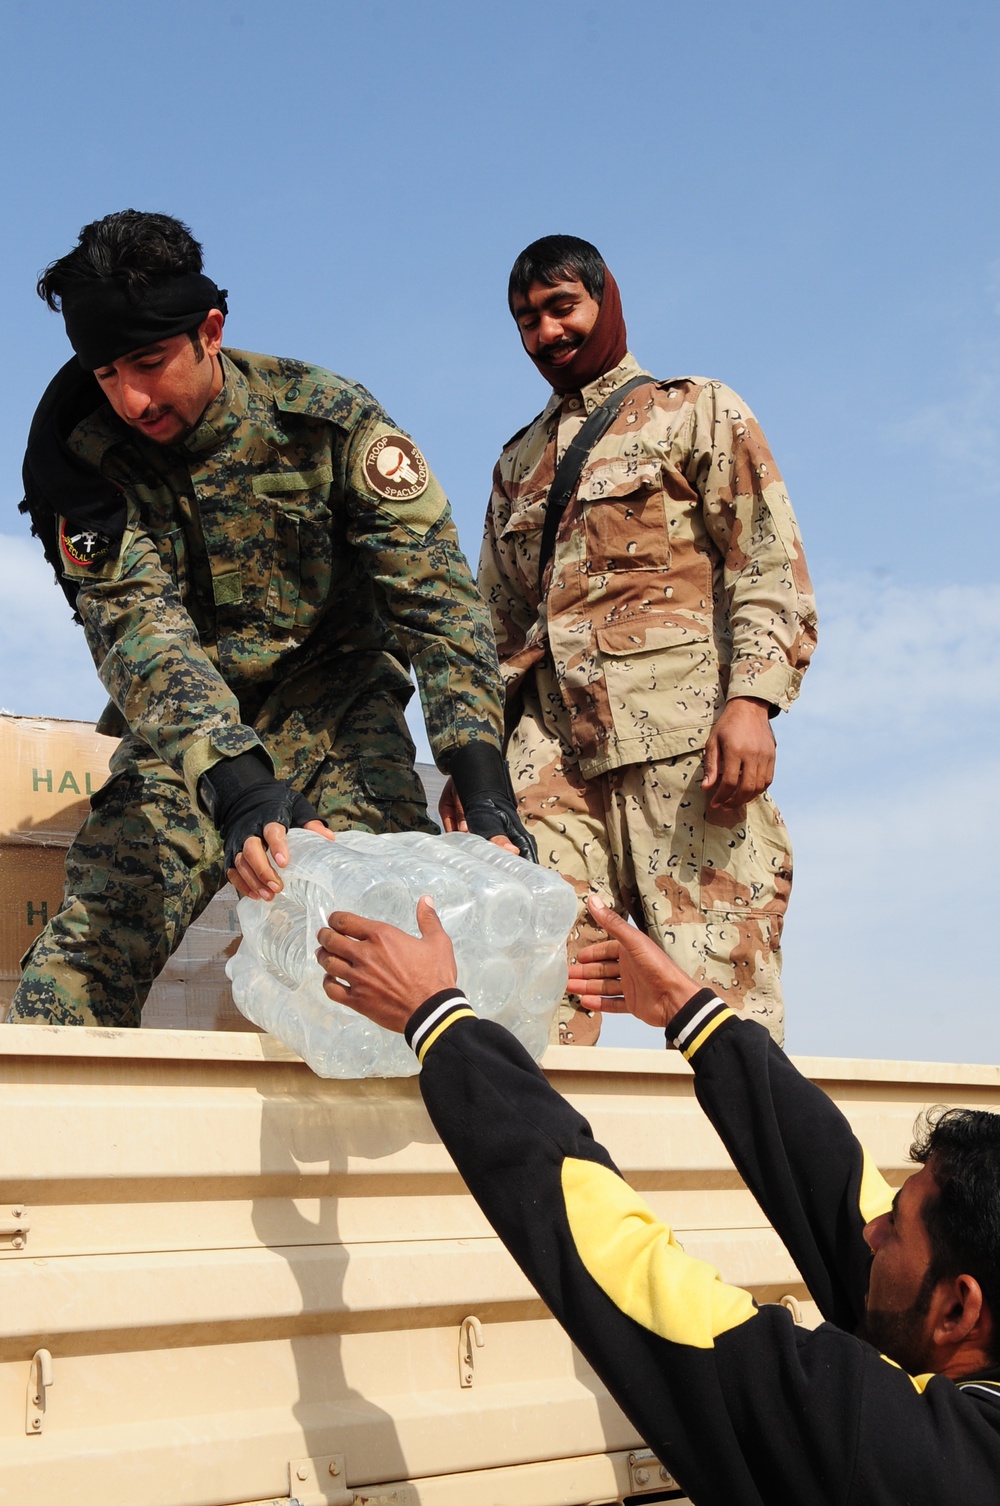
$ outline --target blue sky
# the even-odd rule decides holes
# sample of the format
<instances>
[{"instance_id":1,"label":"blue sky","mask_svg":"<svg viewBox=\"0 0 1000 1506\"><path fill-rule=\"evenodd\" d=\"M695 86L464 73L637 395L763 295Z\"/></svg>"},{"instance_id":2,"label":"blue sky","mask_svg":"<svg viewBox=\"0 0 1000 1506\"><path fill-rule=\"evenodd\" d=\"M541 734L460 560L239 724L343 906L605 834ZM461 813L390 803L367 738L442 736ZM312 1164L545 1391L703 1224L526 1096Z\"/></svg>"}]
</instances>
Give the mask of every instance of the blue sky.
<instances>
[{"instance_id":1,"label":"blue sky","mask_svg":"<svg viewBox=\"0 0 1000 1506\"><path fill-rule=\"evenodd\" d=\"M187 220L205 245L207 270L230 291L229 344L312 360L362 381L418 440L450 494L467 551L475 559L491 469L503 441L542 407L548 392L520 350L503 298L514 255L536 235L565 229L596 241L620 283L633 350L658 375L716 375L738 389L763 423L799 515L821 606L821 645L797 707L780 721L776 794L796 842L796 881L784 947L789 1044L796 1052L1000 1061L1000 981L992 949L1000 702L1000 198L997 191L1000 9L985 1L678 5L672 0L478 3L224 3L217 7L5 0L0 87L7 234L0 245L0 282L7 347L0 405L0 704L17 712L94 717L104 701L84 647L16 511L23 439L37 396L68 352L60 322L32 294L39 269L71 246L82 223L121 206L166 210Z\"/></svg>"}]
</instances>

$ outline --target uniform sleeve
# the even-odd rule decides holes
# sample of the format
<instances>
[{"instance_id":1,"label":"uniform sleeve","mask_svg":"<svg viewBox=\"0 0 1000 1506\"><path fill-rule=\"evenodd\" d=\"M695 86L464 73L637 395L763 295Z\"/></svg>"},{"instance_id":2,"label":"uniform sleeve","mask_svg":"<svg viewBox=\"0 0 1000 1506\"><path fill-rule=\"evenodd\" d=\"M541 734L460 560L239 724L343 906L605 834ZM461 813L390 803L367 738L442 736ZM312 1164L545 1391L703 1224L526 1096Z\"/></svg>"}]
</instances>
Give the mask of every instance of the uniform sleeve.
<instances>
[{"instance_id":1,"label":"uniform sleeve","mask_svg":"<svg viewBox=\"0 0 1000 1506\"><path fill-rule=\"evenodd\" d=\"M197 802L197 784L202 774L220 760L262 746L255 732L241 722L238 701L201 648L196 628L181 601L175 582L162 567L154 544L133 518L127 526L119 553L98 567L63 567L80 585L76 606L101 680L132 732L143 740L167 766L181 774L193 801Z\"/></svg>"},{"instance_id":2,"label":"uniform sleeve","mask_svg":"<svg viewBox=\"0 0 1000 1506\"><path fill-rule=\"evenodd\" d=\"M780 1306L757 1307L748 1293L724 1282L712 1267L685 1254L671 1232L624 1182L586 1123L550 1086L514 1038L494 1023L478 1021L463 999L428 1000L406 1029L422 1063L421 1091L434 1124L476 1200L519 1265L646 1442L699 1506L757 1506L776 1501L827 1503L926 1500L959 1504L991 1502L1000 1455L998 1440L950 1382L935 1376L912 1379L869 1347L831 1325L806 1331Z\"/></svg>"},{"instance_id":3,"label":"uniform sleeve","mask_svg":"<svg viewBox=\"0 0 1000 1506\"><path fill-rule=\"evenodd\" d=\"M350 510L348 540L364 557L391 623L416 672L428 737L436 760L443 761L449 751L475 741L500 747L502 732L502 691L494 640L488 614L461 549L447 499L413 442L377 417L359 428L352 438L346 464Z\"/></svg>"},{"instance_id":4,"label":"uniform sleeve","mask_svg":"<svg viewBox=\"0 0 1000 1506\"><path fill-rule=\"evenodd\" d=\"M865 1224L889 1209L894 1194L852 1132L847 1119L823 1091L800 1074L762 1026L736 1017L720 1000L704 992L676 1016L667 1032L695 1069L695 1092L741 1175L788 1250L823 1316L852 1333L863 1315L871 1255L862 1235Z\"/></svg>"},{"instance_id":5,"label":"uniform sleeve","mask_svg":"<svg viewBox=\"0 0 1000 1506\"><path fill-rule=\"evenodd\" d=\"M733 653L727 697L754 696L786 710L795 698L817 639L815 603L796 518L780 475L758 422L740 398L721 383L708 383L696 401L688 479L702 495L706 526L721 554Z\"/></svg>"},{"instance_id":6,"label":"uniform sleeve","mask_svg":"<svg viewBox=\"0 0 1000 1506\"><path fill-rule=\"evenodd\" d=\"M492 491L486 517L478 573L479 588L490 612L501 669L515 659L525 647L528 635L537 618L538 608L537 591L531 604L526 597L523 579L511 544L503 541L503 533L510 516L511 504L503 485L500 469L498 465L494 472Z\"/></svg>"}]
</instances>

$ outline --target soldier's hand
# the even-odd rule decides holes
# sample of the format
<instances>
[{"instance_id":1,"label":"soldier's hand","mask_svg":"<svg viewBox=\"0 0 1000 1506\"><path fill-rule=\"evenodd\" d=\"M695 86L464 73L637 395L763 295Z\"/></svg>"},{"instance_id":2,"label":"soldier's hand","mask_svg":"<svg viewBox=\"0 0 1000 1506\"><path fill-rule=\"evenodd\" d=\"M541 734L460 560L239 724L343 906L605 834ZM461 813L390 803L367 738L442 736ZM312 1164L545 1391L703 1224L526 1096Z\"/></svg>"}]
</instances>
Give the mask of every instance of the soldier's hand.
<instances>
[{"instance_id":1,"label":"soldier's hand","mask_svg":"<svg viewBox=\"0 0 1000 1506\"><path fill-rule=\"evenodd\" d=\"M347 1005L387 1029L402 1032L414 1011L431 996L456 984L457 970L452 945L429 898L419 899L415 914L421 934L418 939L387 923L372 921L348 912L335 912L329 916L329 925L319 931L317 958L326 974L322 987L330 1000Z\"/></svg>"},{"instance_id":2,"label":"soldier's hand","mask_svg":"<svg viewBox=\"0 0 1000 1506\"><path fill-rule=\"evenodd\" d=\"M774 776L776 744L770 724L768 703L755 698L739 697L729 700L712 730L705 748L702 788L711 793L707 804L711 809L733 810L755 798L768 788Z\"/></svg>"},{"instance_id":3,"label":"soldier's hand","mask_svg":"<svg viewBox=\"0 0 1000 1506\"><path fill-rule=\"evenodd\" d=\"M269 851L277 867L286 867L289 858L285 826L275 822L268 822L263 829L263 839L253 836L247 839L226 875L242 897L270 900L283 889L283 882L268 858ZM303 829L319 833L332 841L336 835L324 823L317 819L305 822Z\"/></svg>"},{"instance_id":4,"label":"soldier's hand","mask_svg":"<svg viewBox=\"0 0 1000 1506\"><path fill-rule=\"evenodd\" d=\"M453 780L449 775L439 800L438 808L444 830L448 832L469 832L469 827ZM505 835L501 833L490 837L491 843L516 856L526 856L526 853Z\"/></svg>"},{"instance_id":5,"label":"soldier's hand","mask_svg":"<svg viewBox=\"0 0 1000 1506\"><path fill-rule=\"evenodd\" d=\"M693 981L648 937L619 916L597 896L591 894L587 901L591 916L611 939L582 948L575 962L570 964L568 990L579 997L583 1009L606 1013L629 1013L650 1025L663 1028L695 994L700 985Z\"/></svg>"},{"instance_id":6,"label":"soldier's hand","mask_svg":"<svg viewBox=\"0 0 1000 1506\"><path fill-rule=\"evenodd\" d=\"M448 832L467 832L468 828L461 802L458 796L453 778L449 776L445 784L439 800L438 809L444 830Z\"/></svg>"}]
</instances>

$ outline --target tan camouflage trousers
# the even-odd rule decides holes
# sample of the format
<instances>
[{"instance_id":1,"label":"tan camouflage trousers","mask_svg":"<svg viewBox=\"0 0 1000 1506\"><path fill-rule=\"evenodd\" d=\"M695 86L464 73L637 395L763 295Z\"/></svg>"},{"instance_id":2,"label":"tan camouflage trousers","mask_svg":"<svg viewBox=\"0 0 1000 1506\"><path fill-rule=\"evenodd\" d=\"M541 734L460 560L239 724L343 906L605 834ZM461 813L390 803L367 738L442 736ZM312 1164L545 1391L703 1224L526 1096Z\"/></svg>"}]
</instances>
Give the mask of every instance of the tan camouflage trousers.
<instances>
[{"instance_id":1,"label":"tan camouflage trousers","mask_svg":"<svg viewBox=\"0 0 1000 1506\"><path fill-rule=\"evenodd\" d=\"M579 919L567 942L571 961L580 948L604 937L584 908L586 895L593 891L656 940L698 986L709 985L732 1007L764 1024L780 1045L783 1038L784 1011L780 983L780 937L791 884L792 857L788 835L776 806L766 793L736 813L706 810L701 751L654 763L628 765L592 779L582 778L575 755L543 722L530 696L506 753L522 819L538 844L540 861L571 881L580 899ZM552 1039L572 1044L594 1044L602 1019L575 1008L571 998L560 1008Z\"/></svg>"},{"instance_id":2,"label":"tan camouflage trousers","mask_svg":"<svg viewBox=\"0 0 1000 1506\"><path fill-rule=\"evenodd\" d=\"M159 761L144 744L126 736L112 760L112 776L93 798L91 812L67 855L67 879L62 908L29 949L7 1019L12 1023L114 1026L139 1026L142 1007L151 985L185 933L224 882L221 842L208 818L193 805L181 779ZM398 699L386 693L362 697L344 714L326 753L320 752L309 777L299 786L333 829L361 828L372 831L437 830L428 818L422 786L413 766L415 753ZM303 768L302 748L283 750L279 738L266 739L281 774L285 755Z\"/></svg>"}]
</instances>

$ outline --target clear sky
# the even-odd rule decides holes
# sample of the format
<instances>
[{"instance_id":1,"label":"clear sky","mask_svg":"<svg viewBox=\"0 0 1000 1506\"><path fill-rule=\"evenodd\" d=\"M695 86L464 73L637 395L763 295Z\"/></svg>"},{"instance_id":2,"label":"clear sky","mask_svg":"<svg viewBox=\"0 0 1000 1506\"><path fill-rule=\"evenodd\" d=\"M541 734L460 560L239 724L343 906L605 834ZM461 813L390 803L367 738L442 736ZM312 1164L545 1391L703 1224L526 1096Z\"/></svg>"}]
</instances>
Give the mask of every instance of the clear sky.
<instances>
[{"instance_id":1,"label":"clear sky","mask_svg":"<svg viewBox=\"0 0 1000 1506\"><path fill-rule=\"evenodd\" d=\"M418 440L451 496L467 553L475 560L492 465L504 440L543 407L548 391L521 351L503 299L514 255L536 235L566 230L596 241L619 280L633 351L657 375L710 374L735 386L761 419L799 515L821 608L821 644L798 705L779 721L775 792L796 842L796 877L784 948L789 1047L804 1053L1000 1061L1000 977L993 953L1000 726L1000 195L997 187L1000 8L991 0L679 4L674 0L507 0L503 5L431 0L217 5L5 0L0 17L3 235L0 266L6 357L0 369L0 705L20 713L96 717L104 700L83 642L16 509L24 436L38 395L69 352L60 322L32 294L37 272L72 245L82 223L127 205L179 214L205 244L207 271L230 292L229 344L316 361L363 382Z\"/></svg>"}]
</instances>

